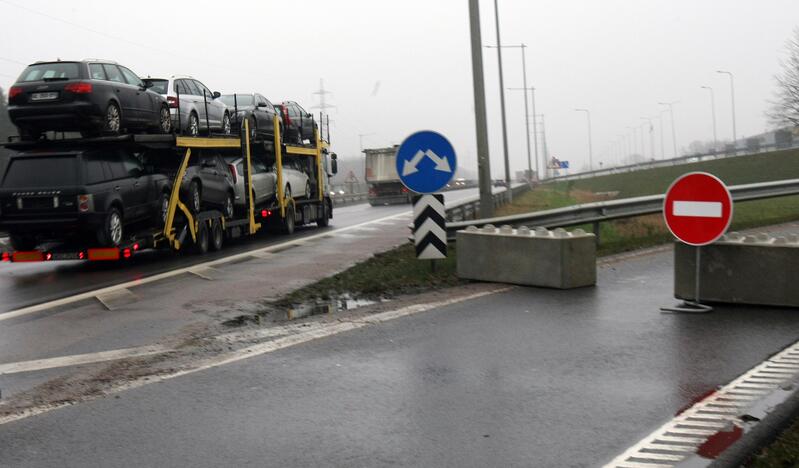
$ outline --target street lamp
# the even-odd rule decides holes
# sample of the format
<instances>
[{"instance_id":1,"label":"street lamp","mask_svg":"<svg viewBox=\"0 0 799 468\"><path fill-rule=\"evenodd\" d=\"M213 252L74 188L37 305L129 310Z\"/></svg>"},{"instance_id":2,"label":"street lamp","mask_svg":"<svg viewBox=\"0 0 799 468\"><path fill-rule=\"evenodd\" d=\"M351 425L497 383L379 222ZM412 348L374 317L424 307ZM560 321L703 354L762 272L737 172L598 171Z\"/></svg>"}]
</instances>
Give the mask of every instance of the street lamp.
<instances>
[{"instance_id":1,"label":"street lamp","mask_svg":"<svg viewBox=\"0 0 799 468\"><path fill-rule=\"evenodd\" d=\"M653 126L652 119L647 117L641 117L642 120L647 121L649 125L650 147L650 148L651 157L654 161L655 157L654 143Z\"/></svg>"},{"instance_id":2,"label":"street lamp","mask_svg":"<svg viewBox=\"0 0 799 468\"><path fill-rule=\"evenodd\" d=\"M493 201L491 183L486 109L485 90L483 71L482 46L479 6L479 0L469 0L470 37L472 60L473 88L473 94L475 114L475 124L478 166L478 181L480 197L480 217L485 218L493 217Z\"/></svg>"},{"instance_id":3,"label":"street lamp","mask_svg":"<svg viewBox=\"0 0 799 468\"><path fill-rule=\"evenodd\" d=\"M660 139L661 155L661 159L665 159L664 133L663 114L665 111L661 109L658 114L660 131Z\"/></svg>"},{"instance_id":4,"label":"street lamp","mask_svg":"<svg viewBox=\"0 0 799 468\"><path fill-rule=\"evenodd\" d=\"M507 88L511 90L524 90L524 96L525 120L528 166L528 176L532 179L532 166L530 144L530 134L529 111L527 97L527 91L532 90L534 94L534 88L528 87L526 73L526 45L522 43L518 45L496 46L485 46L489 48L517 48L521 49L523 77L523 88ZM536 173L538 176L539 172L537 150L537 144L536 146ZM533 113L535 113L535 109L533 109Z\"/></svg>"},{"instance_id":5,"label":"street lamp","mask_svg":"<svg viewBox=\"0 0 799 468\"><path fill-rule=\"evenodd\" d=\"M509 199L512 199L512 192L510 189L510 172L507 131L506 122L505 97L504 92L505 91L504 82L502 62L502 48L500 36L500 30L498 4L498 0L494 0L496 33L496 46L498 57L499 77L501 116L505 170L505 177L508 189L508 193Z\"/></svg>"},{"instance_id":6,"label":"street lamp","mask_svg":"<svg viewBox=\"0 0 799 468\"><path fill-rule=\"evenodd\" d=\"M578 112L585 112L587 117L588 129L588 138L589 160L589 171L593 171L592 152L592 144L591 127L591 123L590 112L588 109L578 108L573 109Z\"/></svg>"},{"instance_id":7,"label":"street lamp","mask_svg":"<svg viewBox=\"0 0 799 468\"><path fill-rule=\"evenodd\" d=\"M675 123L674 118L673 105L680 101L674 101L672 102L660 102L657 104L668 106L670 114L673 145L674 155L675 159L678 155L677 151L676 134Z\"/></svg>"},{"instance_id":8,"label":"street lamp","mask_svg":"<svg viewBox=\"0 0 799 468\"><path fill-rule=\"evenodd\" d=\"M716 126L715 107L714 92L712 88L708 86L701 86L702 89L706 89L710 92L711 104L712 121L713 129L713 140L714 138L713 154L715 155L718 147Z\"/></svg>"},{"instance_id":9,"label":"street lamp","mask_svg":"<svg viewBox=\"0 0 799 468\"><path fill-rule=\"evenodd\" d=\"M730 80L731 100L732 121L733 129L733 150L734 154L736 153L737 143L736 115L735 108L734 76L731 72L722 70L718 70L717 73L721 74L725 74L729 76Z\"/></svg>"}]
</instances>

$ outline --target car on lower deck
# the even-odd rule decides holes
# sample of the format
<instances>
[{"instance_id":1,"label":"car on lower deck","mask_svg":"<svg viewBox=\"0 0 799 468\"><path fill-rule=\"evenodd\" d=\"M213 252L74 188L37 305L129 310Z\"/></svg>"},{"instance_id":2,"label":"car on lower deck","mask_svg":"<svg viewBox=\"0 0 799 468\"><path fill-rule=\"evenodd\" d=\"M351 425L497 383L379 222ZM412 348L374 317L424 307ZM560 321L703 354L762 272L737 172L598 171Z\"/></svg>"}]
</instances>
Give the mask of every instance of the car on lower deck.
<instances>
[{"instance_id":1,"label":"car on lower deck","mask_svg":"<svg viewBox=\"0 0 799 468\"><path fill-rule=\"evenodd\" d=\"M118 246L129 237L129 229L138 224L156 225L164 221L168 204L170 181L166 175L147 171L135 153L121 148L91 148L24 152L12 155L0 185L0 231L8 232L14 250L31 250L45 242L74 240L90 244L111 247Z\"/></svg>"},{"instance_id":2,"label":"car on lower deck","mask_svg":"<svg viewBox=\"0 0 799 468\"><path fill-rule=\"evenodd\" d=\"M149 89L147 84L128 68L109 61L85 60L79 61L38 62L28 66L8 92L8 111L10 119L18 128L23 139L37 141L45 131L81 132L85 136L114 135L126 132L147 132L171 133L171 122L167 100Z\"/></svg>"},{"instance_id":3,"label":"car on lower deck","mask_svg":"<svg viewBox=\"0 0 799 468\"><path fill-rule=\"evenodd\" d=\"M221 211L226 218L232 218L234 214L235 194L235 188L231 170L219 152L213 149L198 149L192 151L186 171L181 183L180 190L181 199L191 212L195 214L212 209ZM151 171L165 174L172 180L176 176L178 168L183 158L183 154L170 149L163 150L149 150L142 155L145 164Z\"/></svg>"},{"instance_id":4,"label":"car on lower deck","mask_svg":"<svg viewBox=\"0 0 799 468\"><path fill-rule=\"evenodd\" d=\"M169 78L149 78L145 79L153 91L158 93L167 100L172 119L172 125L181 133L191 136L214 133L230 134L232 113L220 98L221 94L217 92L213 92L201 82L189 76L173 76Z\"/></svg>"}]
</instances>

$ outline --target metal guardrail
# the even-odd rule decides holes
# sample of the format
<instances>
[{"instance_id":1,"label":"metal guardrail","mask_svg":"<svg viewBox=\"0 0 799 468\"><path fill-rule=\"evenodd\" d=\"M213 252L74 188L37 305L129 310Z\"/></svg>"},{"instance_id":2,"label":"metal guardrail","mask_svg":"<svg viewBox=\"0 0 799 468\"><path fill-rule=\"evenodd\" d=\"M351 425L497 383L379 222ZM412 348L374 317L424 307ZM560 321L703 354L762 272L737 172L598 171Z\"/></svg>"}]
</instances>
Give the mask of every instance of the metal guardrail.
<instances>
[{"instance_id":1,"label":"metal guardrail","mask_svg":"<svg viewBox=\"0 0 799 468\"><path fill-rule=\"evenodd\" d=\"M447 223L447 238L453 241L456 232L471 226L479 226L490 224L497 226L508 225L515 227L521 226L550 228L592 224L598 241L599 223L608 221L658 213L662 211L664 194L655 195L607 201L587 203L562 208L508 216ZM794 195L799 195L799 179L784 180L733 186L729 187L734 201L743 201L763 199Z\"/></svg>"},{"instance_id":2,"label":"metal guardrail","mask_svg":"<svg viewBox=\"0 0 799 468\"><path fill-rule=\"evenodd\" d=\"M472 219L477 219L479 212L479 208L480 202L479 195L474 196L453 204L448 204L446 211L447 215L447 221L462 221ZM497 208L509 202L509 193L506 189L502 191L492 194L494 208ZM526 184L512 186L512 195L516 196L530 189L530 186Z\"/></svg>"},{"instance_id":3,"label":"metal guardrail","mask_svg":"<svg viewBox=\"0 0 799 468\"><path fill-rule=\"evenodd\" d=\"M795 149L799 148L799 146L794 145L782 146L772 145L763 145L756 150L746 149L740 149L735 153L728 153L722 152L698 154L676 157L677 158L654 160L621 166L617 166L582 172L570 175L560 176L547 178L542 181L547 183L577 180L608 175L633 172L640 170L674 166L679 165L721 159L754 155L777 151Z\"/></svg>"},{"instance_id":4,"label":"metal guardrail","mask_svg":"<svg viewBox=\"0 0 799 468\"><path fill-rule=\"evenodd\" d=\"M332 195L331 198L334 207L339 206L344 206L351 205L367 201L368 197L368 193L355 193L353 194L340 194Z\"/></svg>"}]
</instances>

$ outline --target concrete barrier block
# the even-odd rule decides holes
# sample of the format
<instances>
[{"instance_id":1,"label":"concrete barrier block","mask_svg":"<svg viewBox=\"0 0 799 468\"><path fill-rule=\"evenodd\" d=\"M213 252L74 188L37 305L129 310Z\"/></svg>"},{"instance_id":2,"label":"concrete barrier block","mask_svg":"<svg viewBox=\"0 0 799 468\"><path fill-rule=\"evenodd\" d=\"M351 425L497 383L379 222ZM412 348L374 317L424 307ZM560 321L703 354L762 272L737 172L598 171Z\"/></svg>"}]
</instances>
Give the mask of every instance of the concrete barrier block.
<instances>
[{"instance_id":1,"label":"concrete barrier block","mask_svg":"<svg viewBox=\"0 0 799 468\"><path fill-rule=\"evenodd\" d=\"M594 285L596 281L596 247L594 234L578 230L571 232L561 229L550 231L544 228L531 229L527 227L516 229L504 226L498 229L493 226L485 226L480 229L457 231L457 271L460 278L484 281L566 289Z\"/></svg>"},{"instance_id":2,"label":"concrete barrier block","mask_svg":"<svg viewBox=\"0 0 799 468\"><path fill-rule=\"evenodd\" d=\"M765 233L743 236L731 232L726 239L701 248L700 301L760 305L799 307L799 290L796 286L796 279L799 274L799 243L792 241L792 236L773 237ZM675 297L686 300L694 300L695 268L695 247L676 242L675 249Z\"/></svg>"}]
</instances>

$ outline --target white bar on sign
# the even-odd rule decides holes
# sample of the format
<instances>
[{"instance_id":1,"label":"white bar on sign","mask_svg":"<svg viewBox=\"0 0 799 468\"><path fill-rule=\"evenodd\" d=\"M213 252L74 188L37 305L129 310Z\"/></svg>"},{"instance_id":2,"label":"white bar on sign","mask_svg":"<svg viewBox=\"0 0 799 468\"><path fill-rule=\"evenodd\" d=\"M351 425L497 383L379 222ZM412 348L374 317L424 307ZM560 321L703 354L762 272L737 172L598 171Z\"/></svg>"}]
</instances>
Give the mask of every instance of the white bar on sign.
<instances>
[{"instance_id":1,"label":"white bar on sign","mask_svg":"<svg viewBox=\"0 0 799 468\"><path fill-rule=\"evenodd\" d=\"M722 218L722 202L709 202L687 201L673 201L673 216L698 217L703 217Z\"/></svg>"}]
</instances>

